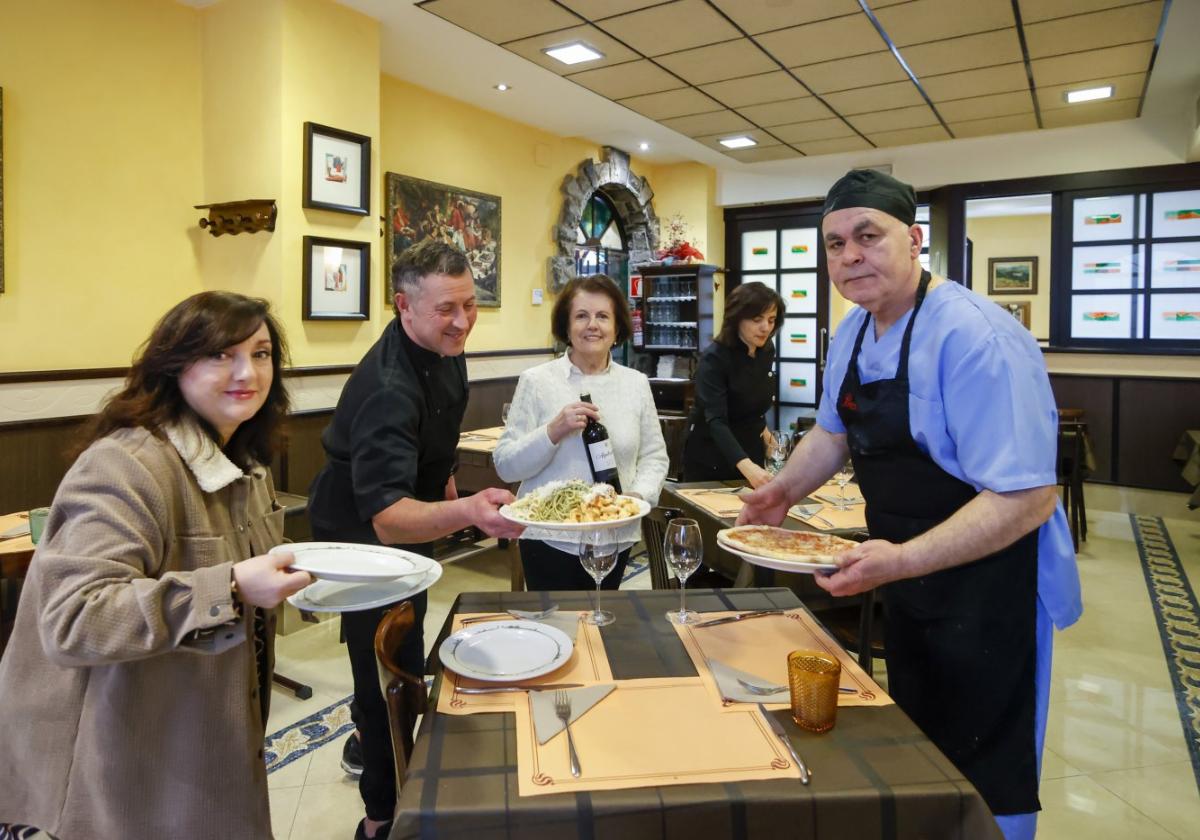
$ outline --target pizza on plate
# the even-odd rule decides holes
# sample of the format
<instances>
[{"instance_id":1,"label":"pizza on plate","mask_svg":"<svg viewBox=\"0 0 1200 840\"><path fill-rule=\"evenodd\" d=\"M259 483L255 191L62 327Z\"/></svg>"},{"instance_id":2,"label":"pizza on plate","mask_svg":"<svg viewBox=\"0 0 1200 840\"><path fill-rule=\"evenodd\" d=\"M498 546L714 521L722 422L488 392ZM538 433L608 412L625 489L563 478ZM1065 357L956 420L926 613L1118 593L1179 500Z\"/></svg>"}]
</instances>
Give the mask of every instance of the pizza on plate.
<instances>
[{"instance_id":1,"label":"pizza on plate","mask_svg":"<svg viewBox=\"0 0 1200 840\"><path fill-rule=\"evenodd\" d=\"M750 554L776 559L813 563L829 562L838 555L856 546L856 542L829 534L790 530L784 528L761 525L747 525L723 530L718 533L718 537L727 547Z\"/></svg>"}]
</instances>

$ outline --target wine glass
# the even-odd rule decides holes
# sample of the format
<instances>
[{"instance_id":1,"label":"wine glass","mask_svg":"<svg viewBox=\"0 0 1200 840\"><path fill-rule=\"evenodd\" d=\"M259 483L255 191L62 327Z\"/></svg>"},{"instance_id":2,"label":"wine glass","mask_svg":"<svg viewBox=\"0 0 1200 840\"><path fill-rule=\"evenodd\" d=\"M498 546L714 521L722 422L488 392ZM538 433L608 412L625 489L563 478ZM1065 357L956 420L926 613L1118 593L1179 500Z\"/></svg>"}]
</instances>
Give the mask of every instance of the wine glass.
<instances>
[{"instance_id":1,"label":"wine glass","mask_svg":"<svg viewBox=\"0 0 1200 840\"><path fill-rule=\"evenodd\" d=\"M836 507L840 511L850 510L845 495L845 486L853 479L854 473L854 467L852 461L847 461L839 468L834 477L839 487L839 502Z\"/></svg>"},{"instance_id":2,"label":"wine glass","mask_svg":"<svg viewBox=\"0 0 1200 840\"><path fill-rule=\"evenodd\" d=\"M680 586L680 608L678 612L668 611L666 617L671 623L683 625L696 623L699 619L699 614L694 611L688 611L685 606L686 579L699 568L703 552L703 542L697 520L686 518L675 518L668 523L664 540L664 553L667 564L674 570Z\"/></svg>"},{"instance_id":3,"label":"wine glass","mask_svg":"<svg viewBox=\"0 0 1200 840\"><path fill-rule=\"evenodd\" d=\"M785 466L788 458L788 434L781 430L769 431L770 437L766 447L766 454L767 458L766 469L773 476L777 475Z\"/></svg>"},{"instance_id":4,"label":"wine glass","mask_svg":"<svg viewBox=\"0 0 1200 840\"><path fill-rule=\"evenodd\" d=\"M508 417L510 412L511 406L511 402L503 402L501 412L501 417L502 425L506 425Z\"/></svg>"},{"instance_id":5,"label":"wine glass","mask_svg":"<svg viewBox=\"0 0 1200 840\"><path fill-rule=\"evenodd\" d=\"M617 545L611 530L597 530L584 533L578 549L578 556L583 567L595 581L597 590L595 610L584 617L587 623L598 626L602 626L614 623L615 617L611 611L600 610L601 582L614 568L617 557Z\"/></svg>"}]
</instances>

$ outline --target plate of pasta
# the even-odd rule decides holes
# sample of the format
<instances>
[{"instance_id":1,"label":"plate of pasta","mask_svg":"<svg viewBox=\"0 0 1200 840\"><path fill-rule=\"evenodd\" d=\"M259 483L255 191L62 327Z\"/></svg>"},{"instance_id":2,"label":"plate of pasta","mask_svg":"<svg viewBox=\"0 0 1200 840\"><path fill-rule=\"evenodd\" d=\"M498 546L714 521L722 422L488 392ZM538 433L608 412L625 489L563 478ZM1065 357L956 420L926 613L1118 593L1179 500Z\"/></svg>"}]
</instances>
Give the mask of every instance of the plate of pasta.
<instances>
[{"instance_id":1,"label":"plate of pasta","mask_svg":"<svg viewBox=\"0 0 1200 840\"><path fill-rule=\"evenodd\" d=\"M617 494L611 486L606 484L593 484L579 480L550 482L509 505L502 506L498 512L509 521L534 528L564 531L578 531L615 528L636 522L650 512L651 504L636 497Z\"/></svg>"}]
</instances>

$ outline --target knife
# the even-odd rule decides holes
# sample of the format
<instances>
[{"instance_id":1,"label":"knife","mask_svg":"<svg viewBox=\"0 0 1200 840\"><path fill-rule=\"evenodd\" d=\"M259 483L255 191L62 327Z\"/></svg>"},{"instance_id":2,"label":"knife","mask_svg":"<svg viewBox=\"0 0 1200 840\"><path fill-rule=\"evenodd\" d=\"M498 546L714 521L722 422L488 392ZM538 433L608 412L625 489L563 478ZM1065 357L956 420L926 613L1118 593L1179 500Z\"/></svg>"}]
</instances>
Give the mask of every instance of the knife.
<instances>
[{"instance_id":1,"label":"knife","mask_svg":"<svg viewBox=\"0 0 1200 840\"><path fill-rule=\"evenodd\" d=\"M709 620L692 625L697 628L709 627L754 618L782 614L786 611L781 608L774 608L743 613Z\"/></svg>"},{"instance_id":2,"label":"knife","mask_svg":"<svg viewBox=\"0 0 1200 840\"><path fill-rule=\"evenodd\" d=\"M811 775L807 765L792 745L782 725L768 711L762 703L758 703L758 708L774 733L783 744L796 764L800 773L800 780L803 785L809 785Z\"/></svg>"},{"instance_id":3,"label":"knife","mask_svg":"<svg viewBox=\"0 0 1200 840\"><path fill-rule=\"evenodd\" d=\"M461 694L474 695L513 692L547 691L552 690L581 688L583 684L548 684L528 687L516 686L494 687L456 687L455 691Z\"/></svg>"}]
</instances>

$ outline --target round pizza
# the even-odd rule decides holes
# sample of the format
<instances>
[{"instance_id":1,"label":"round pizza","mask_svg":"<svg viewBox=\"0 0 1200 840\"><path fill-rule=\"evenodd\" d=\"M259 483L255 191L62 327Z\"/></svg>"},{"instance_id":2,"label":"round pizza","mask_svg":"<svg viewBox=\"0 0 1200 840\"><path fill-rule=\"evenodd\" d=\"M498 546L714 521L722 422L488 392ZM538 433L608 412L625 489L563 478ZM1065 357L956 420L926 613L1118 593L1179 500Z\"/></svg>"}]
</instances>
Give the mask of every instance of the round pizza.
<instances>
[{"instance_id":1,"label":"round pizza","mask_svg":"<svg viewBox=\"0 0 1200 840\"><path fill-rule=\"evenodd\" d=\"M856 546L856 542L829 534L792 530L779 527L760 525L748 525L721 530L718 534L718 541L735 550L767 558L809 563L827 563L833 561L836 556Z\"/></svg>"}]
</instances>

